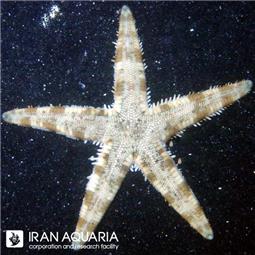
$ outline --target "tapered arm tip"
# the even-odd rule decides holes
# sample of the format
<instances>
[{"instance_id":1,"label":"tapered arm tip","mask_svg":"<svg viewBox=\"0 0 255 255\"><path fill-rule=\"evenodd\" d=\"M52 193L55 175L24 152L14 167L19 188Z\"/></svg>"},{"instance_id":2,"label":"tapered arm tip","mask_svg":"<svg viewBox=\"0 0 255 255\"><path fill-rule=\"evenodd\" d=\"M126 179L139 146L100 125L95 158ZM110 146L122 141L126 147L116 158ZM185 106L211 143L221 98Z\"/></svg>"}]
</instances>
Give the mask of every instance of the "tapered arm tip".
<instances>
[{"instance_id":1,"label":"tapered arm tip","mask_svg":"<svg viewBox=\"0 0 255 255\"><path fill-rule=\"evenodd\" d=\"M246 80L244 81L245 85L246 90L247 88L247 93L252 89L253 83L251 80Z\"/></svg>"},{"instance_id":2,"label":"tapered arm tip","mask_svg":"<svg viewBox=\"0 0 255 255\"><path fill-rule=\"evenodd\" d=\"M11 112L13 111L6 111L8 112L4 112L2 115L2 118L5 122L12 123L12 116Z\"/></svg>"}]
</instances>

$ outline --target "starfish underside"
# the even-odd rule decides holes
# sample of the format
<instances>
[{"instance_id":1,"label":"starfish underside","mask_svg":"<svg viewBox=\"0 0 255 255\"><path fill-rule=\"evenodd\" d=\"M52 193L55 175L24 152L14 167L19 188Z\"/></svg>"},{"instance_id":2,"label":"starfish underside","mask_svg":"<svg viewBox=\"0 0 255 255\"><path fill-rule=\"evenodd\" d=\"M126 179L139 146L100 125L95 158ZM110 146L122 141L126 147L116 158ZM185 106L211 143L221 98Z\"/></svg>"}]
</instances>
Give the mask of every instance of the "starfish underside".
<instances>
[{"instance_id":1,"label":"starfish underside","mask_svg":"<svg viewBox=\"0 0 255 255\"><path fill-rule=\"evenodd\" d=\"M76 228L76 232L85 235L92 233L102 218L117 192L131 165L136 164L149 181L161 194L170 205L196 230L205 238L212 239L213 233L209 223L198 201L171 157L165 147L166 142L177 135L189 126L199 124L199 122L221 112L224 108L248 93L252 86L252 82L248 80L211 88L205 91L163 101L152 105L148 104L148 99L143 61L142 60L142 51L135 26L135 22L130 10L127 6L123 6L121 11L114 67L114 103L112 108L100 108L71 106L55 107L51 106L19 109L14 109L3 114L4 120L10 123L55 132L76 139L95 141L101 144L94 168L87 185ZM73 243L77 249L83 244L83 240L78 240Z\"/></svg>"}]
</instances>

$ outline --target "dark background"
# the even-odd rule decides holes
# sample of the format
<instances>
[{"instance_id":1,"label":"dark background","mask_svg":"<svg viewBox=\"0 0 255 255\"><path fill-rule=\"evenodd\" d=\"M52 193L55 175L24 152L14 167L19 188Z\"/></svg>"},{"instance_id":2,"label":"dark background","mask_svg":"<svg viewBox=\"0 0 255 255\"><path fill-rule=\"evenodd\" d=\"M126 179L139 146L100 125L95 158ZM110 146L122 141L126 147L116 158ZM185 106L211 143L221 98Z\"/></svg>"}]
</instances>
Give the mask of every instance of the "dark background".
<instances>
[{"instance_id":1,"label":"dark background","mask_svg":"<svg viewBox=\"0 0 255 255\"><path fill-rule=\"evenodd\" d=\"M173 209L168 207L163 198L144 179L140 172L128 174L118 194L96 230L110 232L115 231L120 241L118 251L85 251L75 253L94 254L254 254L254 245L255 205L254 201L255 157L255 140L254 87L252 92L211 121L205 123L199 128L192 127L186 131L181 139L175 139L173 151L183 160L181 168L186 179L201 203L214 230L215 238L211 241L205 240L190 227ZM125 2L56 2L2 2L1 35L2 41L2 112L18 107L53 105L84 105L99 106L112 103L113 68L111 60L114 54L114 44L118 23L118 11ZM143 43L146 61L148 68L146 72L147 82L152 92L152 101L171 96L176 93L186 94L190 91L206 90L210 86L245 79L255 80L255 4L251 2L196 2L127 2L135 17L140 37ZM96 153L97 147L54 134L2 123L2 231L12 229L20 229L25 231L54 232L74 231L87 180L86 176L90 175L92 168L88 158ZM41 19L54 3L58 5L62 14L50 22L47 28L42 27ZM2 254L38 254L26 245L24 249L5 249L5 233L2 232ZM62 250L48 251L37 253L54 254L63 254ZM64 254L75 254L72 250Z\"/></svg>"}]
</instances>

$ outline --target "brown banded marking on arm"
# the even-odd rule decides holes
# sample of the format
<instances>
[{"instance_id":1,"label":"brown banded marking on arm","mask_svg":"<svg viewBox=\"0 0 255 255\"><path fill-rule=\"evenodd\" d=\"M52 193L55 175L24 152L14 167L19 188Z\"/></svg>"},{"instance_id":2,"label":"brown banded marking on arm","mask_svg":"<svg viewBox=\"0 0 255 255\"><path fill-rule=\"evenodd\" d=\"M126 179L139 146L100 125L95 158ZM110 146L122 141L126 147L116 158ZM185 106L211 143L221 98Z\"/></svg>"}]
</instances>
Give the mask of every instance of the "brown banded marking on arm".
<instances>
[{"instance_id":1,"label":"brown banded marking on arm","mask_svg":"<svg viewBox=\"0 0 255 255\"><path fill-rule=\"evenodd\" d=\"M115 196L121 185L121 184L127 173L132 160L131 153L130 155L127 148L121 144L115 144L111 142L107 142L103 147L102 151L90 177L89 176L89 181L86 187L86 192L82 204L80 211L79 218L77 223L75 232L80 235L89 236L95 229L97 225L98 225ZM82 240L78 240L73 242L75 249L79 249L84 242Z\"/></svg>"},{"instance_id":2,"label":"brown banded marking on arm","mask_svg":"<svg viewBox=\"0 0 255 255\"><path fill-rule=\"evenodd\" d=\"M4 113L3 118L6 122L22 126L31 127L37 129L41 129L47 131L55 132L66 136L72 138L86 140L101 141L104 134L108 116L111 114L111 110L107 109L88 107L79 107L75 106L57 107L49 106L51 107L32 107L20 109L15 109Z\"/></svg>"},{"instance_id":3,"label":"brown banded marking on arm","mask_svg":"<svg viewBox=\"0 0 255 255\"><path fill-rule=\"evenodd\" d=\"M248 80L242 80L244 81L224 85L220 87L212 88L202 92L195 93L179 98L175 100L163 103L151 108L150 109L150 115L155 115L155 119L157 117L160 123L165 123L165 130L164 139L167 140L172 136L176 135L177 133L191 125L195 124L204 119L210 119L210 116L218 112L219 114L221 110L247 94L251 90L252 82Z\"/></svg>"},{"instance_id":4,"label":"brown banded marking on arm","mask_svg":"<svg viewBox=\"0 0 255 255\"><path fill-rule=\"evenodd\" d=\"M119 27L118 37L116 45L116 49L114 67L114 99L115 103L114 105L116 110L120 111L122 100L128 96L132 96L136 98L142 104L141 107L147 107L147 101L146 84L143 61L142 60L142 54L139 42L138 36L135 25L135 21L130 10L127 6L124 6L121 11Z\"/></svg>"},{"instance_id":5,"label":"brown banded marking on arm","mask_svg":"<svg viewBox=\"0 0 255 255\"><path fill-rule=\"evenodd\" d=\"M186 182L180 171L177 168L174 162L165 149L160 143L156 146L148 146L144 151L139 153L135 161L145 176L155 188L176 211L197 231L205 238L209 239L213 239L213 233L209 223L199 203L194 194Z\"/></svg>"}]
</instances>

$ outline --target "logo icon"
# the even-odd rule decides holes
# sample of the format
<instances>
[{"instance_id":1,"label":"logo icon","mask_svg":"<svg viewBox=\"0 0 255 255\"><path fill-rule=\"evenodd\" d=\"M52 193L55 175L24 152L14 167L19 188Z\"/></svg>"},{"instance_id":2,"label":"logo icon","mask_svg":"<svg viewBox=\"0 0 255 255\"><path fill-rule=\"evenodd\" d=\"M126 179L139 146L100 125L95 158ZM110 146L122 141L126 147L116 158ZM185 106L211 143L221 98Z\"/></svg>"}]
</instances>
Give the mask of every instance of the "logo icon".
<instances>
[{"instance_id":1,"label":"logo icon","mask_svg":"<svg viewBox=\"0 0 255 255\"><path fill-rule=\"evenodd\" d=\"M7 230L6 233L6 247L9 248L22 248L24 244L24 238L23 231L21 230Z\"/></svg>"}]
</instances>

